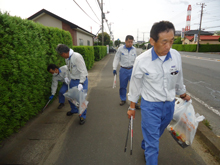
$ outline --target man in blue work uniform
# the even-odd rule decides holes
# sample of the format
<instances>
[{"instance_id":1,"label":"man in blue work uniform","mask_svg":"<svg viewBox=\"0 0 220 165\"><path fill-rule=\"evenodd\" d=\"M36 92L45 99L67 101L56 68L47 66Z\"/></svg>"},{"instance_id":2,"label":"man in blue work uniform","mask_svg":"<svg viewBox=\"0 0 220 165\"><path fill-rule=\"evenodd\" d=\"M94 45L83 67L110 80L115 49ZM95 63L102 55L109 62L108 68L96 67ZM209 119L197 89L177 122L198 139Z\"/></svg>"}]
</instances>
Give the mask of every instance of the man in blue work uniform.
<instances>
[{"instance_id":1,"label":"man in blue work uniform","mask_svg":"<svg viewBox=\"0 0 220 165\"><path fill-rule=\"evenodd\" d=\"M54 64L49 64L47 68L47 71L51 73L53 75L52 79L51 92L51 97L50 95L49 99L52 100L56 92L58 84L59 81L63 83L61 89L60 87L59 96L59 100L60 106L59 104L58 109L60 109L64 106L65 100L65 98L63 94L68 90L68 86L69 80L67 77L67 72L68 70L67 65L65 65L59 68L59 67Z\"/></svg>"},{"instance_id":2,"label":"man in blue work uniform","mask_svg":"<svg viewBox=\"0 0 220 165\"><path fill-rule=\"evenodd\" d=\"M69 88L71 88L77 86L79 91L84 90L88 91L88 77L87 79L88 74L86 66L83 58L82 55L76 52L75 52L67 46L63 44L59 44L56 49L57 52L64 58L65 58L65 61L68 68L68 73L67 77L70 81L69 84ZM78 109L77 108L74 104L69 101L71 107L71 111L67 112L67 114L65 115L70 116L74 114L74 113L78 113ZM80 118L80 122L79 122L81 125L85 123L87 109L81 114Z\"/></svg>"},{"instance_id":3,"label":"man in blue work uniform","mask_svg":"<svg viewBox=\"0 0 220 165\"><path fill-rule=\"evenodd\" d=\"M186 93L185 85L183 83L183 77L181 55L175 49L171 49L174 39L175 29L172 23L167 21L162 21L154 24L150 32L150 42L153 47L140 55L136 59L131 79L128 98L131 102L130 106L127 113L129 118L132 116L135 117L135 102L139 99L139 95L143 96L142 97L141 102L141 110L142 120L141 122L143 138L142 144L141 148L145 150L145 159L147 165L158 165L159 139L162 134L163 134L164 130L173 118L174 107L175 103L175 95L180 95L181 98L189 102L190 98Z\"/></svg>"},{"instance_id":4,"label":"man in blue work uniform","mask_svg":"<svg viewBox=\"0 0 220 165\"><path fill-rule=\"evenodd\" d=\"M113 62L113 74L116 75L117 73L117 68L119 61L121 66L119 73L120 87L119 92L121 101L120 104L121 106L125 104L126 103L127 85L130 80L132 72L134 62L137 56L136 49L137 48L133 47L133 40L134 40L133 36L129 35L127 35L125 39L125 45L119 47L115 55ZM136 108L139 109L139 107L136 103Z\"/></svg>"}]
</instances>

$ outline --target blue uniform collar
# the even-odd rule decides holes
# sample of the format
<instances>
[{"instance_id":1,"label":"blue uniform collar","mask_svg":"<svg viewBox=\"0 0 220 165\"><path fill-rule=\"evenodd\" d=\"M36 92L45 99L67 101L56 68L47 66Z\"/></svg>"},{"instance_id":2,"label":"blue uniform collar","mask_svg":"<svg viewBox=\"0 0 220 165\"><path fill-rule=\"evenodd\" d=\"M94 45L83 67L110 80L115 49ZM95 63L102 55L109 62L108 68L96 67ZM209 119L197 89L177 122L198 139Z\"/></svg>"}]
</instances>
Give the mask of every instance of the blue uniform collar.
<instances>
[{"instance_id":1,"label":"blue uniform collar","mask_svg":"<svg viewBox=\"0 0 220 165\"><path fill-rule=\"evenodd\" d=\"M58 71L59 69L59 73L61 73L61 69L59 67Z\"/></svg>"},{"instance_id":2,"label":"blue uniform collar","mask_svg":"<svg viewBox=\"0 0 220 165\"><path fill-rule=\"evenodd\" d=\"M125 44L123 48L126 49L133 49L133 46L132 46L129 48L125 47L127 46Z\"/></svg>"},{"instance_id":3,"label":"blue uniform collar","mask_svg":"<svg viewBox=\"0 0 220 165\"><path fill-rule=\"evenodd\" d=\"M154 52L154 47L152 47L152 53L151 51L152 55L152 61L157 60L155 59L159 58L155 51ZM167 54L166 58L165 58L164 62L170 58L172 59L172 57L170 53L170 50Z\"/></svg>"},{"instance_id":4,"label":"blue uniform collar","mask_svg":"<svg viewBox=\"0 0 220 165\"><path fill-rule=\"evenodd\" d=\"M68 59L70 60L72 56L71 54Z\"/></svg>"}]
</instances>

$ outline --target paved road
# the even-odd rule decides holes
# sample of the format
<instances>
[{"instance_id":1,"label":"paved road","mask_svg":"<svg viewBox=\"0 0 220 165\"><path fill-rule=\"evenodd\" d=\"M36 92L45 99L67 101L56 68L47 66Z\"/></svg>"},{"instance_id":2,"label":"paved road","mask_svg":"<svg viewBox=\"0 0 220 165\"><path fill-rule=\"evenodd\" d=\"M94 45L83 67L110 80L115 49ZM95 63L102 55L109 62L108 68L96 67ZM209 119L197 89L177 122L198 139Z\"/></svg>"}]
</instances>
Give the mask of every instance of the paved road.
<instances>
[{"instance_id":1,"label":"paved road","mask_svg":"<svg viewBox=\"0 0 220 165\"><path fill-rule=\"evenodd\" d=\"M86 123L82 126L78 125L78 120L74 120L68 128L63 134L59 144L57 144L49 155L41 164L63 164L70 165L74 164L87 165L138 165L145 164L144 155L143 151L140 146L142 138L141 127L141 118L140 111L137 111L136 117L134 123L133 156L129 155L130 143L128 143L128 153L123 153L128 123L128 119L126 114L128 106L129 105L119 106L120 99L118 94L119 88L119 83L117 80L117 86L114 90L112 87L113 83L112 67L113 55L109 55L102 60L105 61L106 65L101 72L101 76L98 83L91 90L88 96L89 104ZM183 149L175 142L167 131L165 132L160 140L160 145L159 164L173 165L174 164L186 164L195 165L199 164L201 165L205 164L203 161L191 147Z\"/></svg>"},{"instance_id":2,"label":"paved road","mask_svg":"<svg viewBox=\"0 0 220 165\"><path fill-rule=\"evenodd\" d=\"M187 90L192 96L193 100L193 104L197 112L204 115L211 125L215 134L220 135L220 55L218 54L197 53L187 52L180 52L182 56L183 66L184 82L186 86Z\"/></svg>"}]
</instances>

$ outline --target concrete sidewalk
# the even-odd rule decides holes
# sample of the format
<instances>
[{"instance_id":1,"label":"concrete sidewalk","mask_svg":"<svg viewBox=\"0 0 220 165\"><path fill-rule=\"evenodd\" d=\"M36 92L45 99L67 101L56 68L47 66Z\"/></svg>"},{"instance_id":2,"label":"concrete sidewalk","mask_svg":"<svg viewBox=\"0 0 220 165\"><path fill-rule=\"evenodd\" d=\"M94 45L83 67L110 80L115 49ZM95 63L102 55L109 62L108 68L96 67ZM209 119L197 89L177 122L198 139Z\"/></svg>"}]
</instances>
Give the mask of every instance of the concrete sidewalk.
<instances>
[{"instance_id":1,"label":"concrete sidewalk","mask_svg":"<svg viewBox=\"0 0 220 165\"><path fill-rule=\"evenodd\" d=\"M95 63L93 68L89 72L89 87L88 96L89 104L86 124L81 127L78 123L78 115L74 115L70 117L66 116L66 112L71 109L67 101L62 109L58 110L58 100L56 100L47 108L43 114L40 114L30 121L18 132L2 143L0 150L0 164L29 164L33 165L38 164L68 164L85 165L89 164L93 165L104 164L108 165L117 164L145 164L143 151L140 147L142 136L140 122L141 120L140 111L137 111L136 117L134 123L134 127L133 156L123 152L128 122L126 112L129 105L119 106L119 96L118 92L119 84L117 80L117 88L112 89L113 80L112 71L112 61L114 56L110 54L100 61ZM175 142L166 130L160 140L159 164L205 164L201 157L190 147L183 149ZM203 126L202 129L197 131L205 136L208 134ZM219 142L215 140L213 141L218 143ZM128 144L128 151L130 149ZM216 145L212 144L217 148Z\"/></svg>"}]
</instances>

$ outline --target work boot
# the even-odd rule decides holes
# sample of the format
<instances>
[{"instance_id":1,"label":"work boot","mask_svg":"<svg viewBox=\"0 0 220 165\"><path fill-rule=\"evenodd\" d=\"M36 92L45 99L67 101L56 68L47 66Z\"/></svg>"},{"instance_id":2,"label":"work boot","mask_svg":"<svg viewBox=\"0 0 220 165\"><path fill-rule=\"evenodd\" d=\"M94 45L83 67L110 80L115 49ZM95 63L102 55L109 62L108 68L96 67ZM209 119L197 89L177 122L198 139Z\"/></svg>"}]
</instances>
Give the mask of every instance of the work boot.
<instances>
[{"instance_id":1,"label":"work boot","mask_svg":"<svg viewBox=\"0 0 220 165\"><path fill-rule=\"evenodd\" d=\"M61 109L64 105L64 103L60 103L60 106L59 104L58 109Z\"/></svg>"},{"instance_id":2,"label":"work boot","mask_svg":"<svg viewBox=\"0 0 220 165\"><path fill-rule=\"evenodd\" d=\"M123 105L127 102L125 101L121 101L120 104L121 107Z\"/></svg>"},{"instance_id":3,"label":"work boot","mask_svg":"<svg viewBox=\"0 0 220 165\"><path fill-rule=\"evenodd\" d=\"M135 109L141 109L139 105L137 104L135 104Z\"/></svg>"},{"instance_id":4,"label":"work boot","mask_svg":"<svg viewBox=\"0 0 220 165\"><path fill-rule=\"evenodd\" d=\"M72 116L70 115L76 114L71 112L71 111L69 111L65 114L68 116Z\"/></svg>"},{"instance_id":5,"label":"work boot","mask_svg":"<svg viewBox=\"0 0 220 165\"><path fill-rule=\"evenodd\" d=\"M82 117L80 117L80 121L79 124L82 125L85 123L85 119Z\"/></svg>"}]
</instances>

